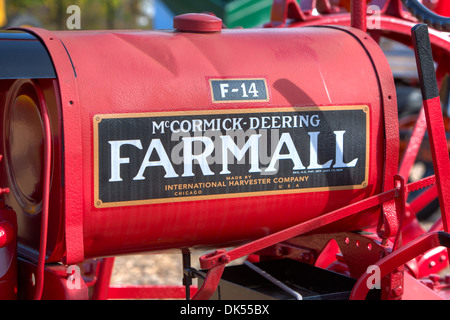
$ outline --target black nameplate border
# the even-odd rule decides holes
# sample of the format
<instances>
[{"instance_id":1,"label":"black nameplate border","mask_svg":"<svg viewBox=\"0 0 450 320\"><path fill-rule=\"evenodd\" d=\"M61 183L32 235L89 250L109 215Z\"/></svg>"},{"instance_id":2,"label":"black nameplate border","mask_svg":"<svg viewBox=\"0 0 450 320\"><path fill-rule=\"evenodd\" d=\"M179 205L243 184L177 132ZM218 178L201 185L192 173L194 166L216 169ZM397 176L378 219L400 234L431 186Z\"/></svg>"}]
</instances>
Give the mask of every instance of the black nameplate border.
<instances>
[{"instance_id":1,"label":"black nameplate border","mask_svg":"<svg viewBox=\"0 0 450 320\"><path fill-rule=\"evenodd\" d=\"M94 206L99 208L214 199L258 196L353 189L361 189L367 187L370 138L369 106L358 106L293 107L229 110L219 110L95 115L93 119L94 141Z\"/></svg>"}]
</instances>

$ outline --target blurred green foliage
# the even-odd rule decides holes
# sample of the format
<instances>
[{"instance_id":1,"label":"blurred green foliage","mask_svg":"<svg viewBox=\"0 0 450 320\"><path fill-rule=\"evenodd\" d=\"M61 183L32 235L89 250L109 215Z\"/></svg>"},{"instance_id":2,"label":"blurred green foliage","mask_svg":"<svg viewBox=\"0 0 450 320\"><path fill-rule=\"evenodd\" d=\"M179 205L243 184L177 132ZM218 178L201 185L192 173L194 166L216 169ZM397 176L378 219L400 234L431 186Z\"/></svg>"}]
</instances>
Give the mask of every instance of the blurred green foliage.
<instances>
[{"instance_id":1,"label":"blurred green foliage","mask_svg":"<svg viewBox=\"0 0 450 320\"><path fill-rule=\"evenodd\" d=\"M71 14L67 12L67 8L72 5L76 5L80 7L81 11L81 28L85 30L120 29L151 28L150 19L147 18L143 19L142 6L145 0L6 0L6 11L9 24L13 24L17 25L17 21L32 24L37 24L41 27L52 30L63 30L67 29L67 20Z\"/></svg>"}]
</instances>

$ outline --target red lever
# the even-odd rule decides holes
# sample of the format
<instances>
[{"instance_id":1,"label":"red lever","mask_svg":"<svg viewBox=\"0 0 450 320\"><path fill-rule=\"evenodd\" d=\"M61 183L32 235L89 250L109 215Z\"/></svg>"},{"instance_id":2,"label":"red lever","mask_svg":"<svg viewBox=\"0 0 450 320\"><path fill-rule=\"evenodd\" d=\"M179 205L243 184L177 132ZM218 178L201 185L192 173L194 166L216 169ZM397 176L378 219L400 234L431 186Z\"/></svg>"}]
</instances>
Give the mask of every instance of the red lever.
<instances>
[{"instance_id":1,"label":"red lever","mask_svg":"<svg viewBox=\"0 0 450 320\"><path fill-rule=\"evenodd\" d=\"M418 24L412 28L412 36L422 94L423 103L426 116L427 126L432 154L434 171L435 171L437 185L441 212L444 230L446 233L450 232L450 163L443 117L437 82L436 77L432 52L427 24Z\"/></svg>"}]
</instances>

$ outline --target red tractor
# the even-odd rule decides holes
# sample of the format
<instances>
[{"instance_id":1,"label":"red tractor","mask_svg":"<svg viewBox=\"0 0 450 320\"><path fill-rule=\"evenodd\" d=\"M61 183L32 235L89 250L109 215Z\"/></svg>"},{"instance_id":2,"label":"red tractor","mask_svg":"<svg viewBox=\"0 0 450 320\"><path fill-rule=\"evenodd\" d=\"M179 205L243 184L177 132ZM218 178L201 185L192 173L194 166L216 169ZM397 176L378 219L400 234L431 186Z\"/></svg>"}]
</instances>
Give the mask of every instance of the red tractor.
<instances>
[{"instance_id":1,"label":"red tractor","mask_svg":"<svg viewBox=\"0 0 450 320\"><path fill-rule=\"evenodd\" d=\"M377 28L369 29L366 2L353 1L350 14L324 0L312 1L306 10L295 1L274 1L271 22L260 29L224 29L220 18L207 14L185 14L174 18L174 31L69 31L52 32L37 28L20 28L0 33L2 121L0 184L2 194L0 216L0 298L5 299L87 299L178 297L196 299L449 299L450 277L441 272L448 267L450 208L450 163L439 89L447 72L450 50L448 35L419 22L418 17L443 31L450 27L448 19L425 10L417 1L404 1L414 14L405 12L399 0L378 3ZM181 251L184 264L184 286L170 288L110 286L110 278L115 256ZM407 145L401 152L399 123L396 83L388 61L378 42L383 36L414 48L423 103ZM408 178L427 130L434 174L409 183ZM438 197L441 217L425 232L416 214ZM200 258L200 271L191 267L190 254L197 249L211 252ZM231 261L245 257L244 264L227 266ZM422 189L426 190L410 201L409 195ZM191 284L194 277L199 279L198 287Z\"/></svg>"}]
</instances>

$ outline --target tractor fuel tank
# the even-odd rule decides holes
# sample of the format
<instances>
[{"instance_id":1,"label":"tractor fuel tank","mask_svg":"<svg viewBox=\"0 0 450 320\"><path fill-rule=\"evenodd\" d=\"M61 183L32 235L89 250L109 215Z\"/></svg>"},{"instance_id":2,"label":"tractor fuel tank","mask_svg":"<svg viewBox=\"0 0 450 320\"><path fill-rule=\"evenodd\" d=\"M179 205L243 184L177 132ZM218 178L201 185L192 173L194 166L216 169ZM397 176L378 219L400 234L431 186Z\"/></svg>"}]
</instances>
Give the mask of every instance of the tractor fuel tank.
<instances>
[{"instance_id":1,"label":"tractor fuel tank","mask_svg":"<svg viewBox=\"0 0 450 320\"><path fill-rule=\"evenodd\" d=\"M38 247L44 183L44 132L42 114L45 109L50 118L52 152L47 255L49 261L79 262L86 258L171 249L229 246L260 237L308 220L380 192L386 187L389 168L396 166L398 148L394 139L386 139L386 132L397 127L395 89L390 68L377 44L365 34L355 29L340 27L313 27L282 29L222 29L209 22L195 25L202 15L190 16L192 22L178 21L177 30L155 31L87 31L51 32L40 29L22 30L41 42L53 64L55 77L11 78L1 80L3 133L1 186L10 188L10 193L4 195L5 203L17 212L19 248L32 258ZM381 209L375 208L330 226L334 230L354 230L376 225Z\"/></svg>"}]
</instances>

